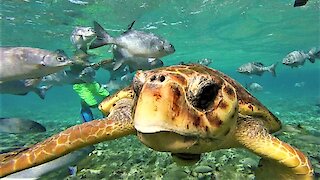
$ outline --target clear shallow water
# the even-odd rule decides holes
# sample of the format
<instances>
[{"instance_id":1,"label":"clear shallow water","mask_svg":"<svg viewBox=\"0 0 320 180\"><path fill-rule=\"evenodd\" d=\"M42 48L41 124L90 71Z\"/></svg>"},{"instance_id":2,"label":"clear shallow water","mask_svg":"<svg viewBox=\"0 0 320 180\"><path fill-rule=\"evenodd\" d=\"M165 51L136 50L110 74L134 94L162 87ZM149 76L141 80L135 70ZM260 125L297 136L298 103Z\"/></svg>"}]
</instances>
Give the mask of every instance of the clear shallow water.
<instances>
[{"instance_id":1,"label":"clear shallow water","mask_svg":"<svg viewBox=\"0 0 320 180\"><path fill-rule=\"evenodd\" d=\"M267 65L281 61L286 54L294 50L301 50L308 51L311 47L320 47L320 0L310 0L305 8L292 8L293 0L287 0L276 2L265 1L253 2L248 0L244 1L191 1L187 3L182 1L91 1L86 5L78 5L65 1L54 0L50 1L24 1L15 0L1 2L0 11L1 33L0 42L1 46L24 46L37 47L52 50L63 49L71 56L73 48L69 40L70 34L75 25L91 26L93 20L99 21L114 36L119 35L132 21L136 20L134 28L156 33L168 39L174 44L176 51L173 55L163 58L165 65L177 64L181 61L195 61L202 58L210 58L214 60L211 66L231 76L243 84L255 81L264 86L264 92L254 93L257 98L280 117L284 123L300 123L306 126L312 126L319 132L319 108L313 105L320 99L320 64L319 59L314 65L307 61L303 67L292 69L279 63L276 69L277 73L276 79L266 72L262 77L256 76L251 77L239 74L234 70L242 64L251 61L259 61ZM10 135L12 141L0 142L5 146L16 141L32 144L74 124L80 123L79 110L79 99L70 86L52 88L48 93L44 101L31 93L25 96L0 95L1 101L1 117L10 116L29 118L36 120L49 127L45 137L41 135L31 136L25 139ZM128 158L141 167L145 177L152 176L152 170L159 170L159 174L163 176L175 168L169 157L163 152L155 162L162 161L167 162L158 166L145 163L148 158L134 153L135 148L126 150L120 157L116 155L119 148L127 148L114 142L108 146L108 151L90 161L94 166L84 166L83 168L99 169L113 160L118 163ZM306 152L319 156L318 145L309 145L296 143L294 134L283 138ZM96 55L94 62L112 56L106 52L108 47L89 52ZM121 177L137 177L127 173L133 171L129 164L123 164L126 168L121 170ZM120 143L133 143L138 149L143 147L135 138L120 140ZM98 75L98 81L105 82L108 78L107 71L99 70ZM209 162L215 155L217 159L224 154L214 153L203 159ZM111 178L119 164L110 169L110 174L104 173L105 177ZM304 87L295 87L294 83L305 82ZM102 177L101 173L96 174L90 173L94 177ZM100 150L104 150L108 142L101 145ZM146 148L140 153L153 151ZM95 116L100 116L100 112L94 111ZM8 138L2 134L1 141ZM143 157L141 162L137 162L138 157ZM243 158L245 154L240 154L239 159ZM105 159L109 161L102 161L98 159ZM243 172L246 176L250 172Z\"/></svg>"}]
</instances>

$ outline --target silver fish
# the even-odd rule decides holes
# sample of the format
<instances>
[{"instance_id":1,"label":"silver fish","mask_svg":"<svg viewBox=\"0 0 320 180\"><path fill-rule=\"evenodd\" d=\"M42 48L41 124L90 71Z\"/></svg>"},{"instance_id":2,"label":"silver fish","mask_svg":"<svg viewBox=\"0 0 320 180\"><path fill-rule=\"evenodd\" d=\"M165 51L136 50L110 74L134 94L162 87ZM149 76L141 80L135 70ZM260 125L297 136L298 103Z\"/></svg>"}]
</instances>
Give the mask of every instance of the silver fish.
<instances>
[{"instance_id":1,"label":"silver fish","mask_svg":"<svg viewBox=\"0 0 320 180\"><path fill-rule=\"evenodd\" d=\"M72 61L68 59L68 57L61 51L52 52L47 50L35 48L27 47L0 47L0 65L1 69L0 74L0 81L7 81L28 79L39 78L58 71L63 69L63 68L72 64Z\"/></svg>"},{"instance_id":2,"label":"silver fish","mask_svg":"<svg viewBox=\"0 0 320 180\"><path fill-rule=\"evenodd\" d=\"M256 92L264 90L263 89L263 88L260 84L253 82L252 83L246 84L245 88L249 90L249 91Z\"/></svg>"},{"instance_id":3,"label":"silver fish","mask_svg":"<svg viewBox=\"0 0 320 180\"><path fill-rule=\"evenodd\" d=\"M275 69L277 64L273 64L269 66L265 66L260 62L251 62L241 65L237 70L237 72L249 75L256 75L260 76L265 72L271 72L273 76L277 76L276 75Z\"/></svg>"},{"instance_id":4,"label":"silver fish","mask_svg":"<svg viewBox=\"0 0 320 180\"><path fill-rule=\"evenodd\" d=\"M11 174L2 179L26 179L24 178L33 179L37 179L46 174L55 170L63 168L67 168L68 166L73 165L80 161L86 157L94 150L94 146L90 146L82 148L80 150L74 151L70 153L58 158L43 164L27 169Z\"/></svg>"},{"instance_id":5,"label":"silver fish","mask_svg":"<svg viewBox=\"0 0 320 180\"><path fill-rule=\"evenodd\" d=\"M113 48L113 55L114 55L113 59L115 63L114 64L113 70L115 71L116 70L122 66L126 66L126 64L129 68L130 72L133 72L139 70L149 70L155 68L161 67L163 66L163 62L160 59L156 58L151 62L147 59L149 58L139 57L137 57L131 54L130 53L127 49L114 45Z\"/></svg>"},{"instance_id":6,"label":"silver fish","mask_svg":"<svg viewBox=\"0 0 320 180\"><path fill-rule=\"evenodd\" d=\"M312 48L308 53L304 53L303 51L293 51L288 54L284 59L283 57L282 63L285 65L292 67L298 67L304 65L305 61L308 60L312 63L316 63L315 62L316 59L320 59L320 50L316 48Z\"/></svg>"},{"instance_id":7,"label":"silver fish","mask_svg":"<svg viewBox=\"0 0 320 180\"><path fill-rule=\"evenodd\" d=\"M205 58L198 60L197 63L205 66L209 66L212 62L212 59L208 58Z\"/></svg>"},{"instance_id":8,"label":"silver fish","mask_svg":"<svg viewBox=\"0 0 320 180\"><path fill-rule=\"evenodd\" d=\"M307 54L306 54L302 51L292 51L294 52L290 52L283 60L282 63L285 65L292 67L296 67L304 65L305 61L311 57Z\"/></svg>"},{"instance_id":9,"label":"silver fish","mask_svg":"<svg viewBox=\"0 0 320 180\"><path fill-rule=\"evenodd\" d=\"M74 4L81 5L86 5L89 3L85 1L75 0L67 0L70 2Z\"/></svg>"},{"instance_id":10,"label":"silver fish","mask_svg":"<svg viewBox=\"0 0 320 180\"><path fill-rule=\"evenodd\" d=\"M175 52L173 45L165 39L162 38L152 33L148 33L141 31L134 30L130 27L128 31L124 32L123 34L118 37L112 37L96 22L94 22L94 28L96 32L97 36L97 41L93 42L90 48L94 48L99 47L104 45L113 44L125 49L129 52L132 56L139 57L149 58L149 62L152 62L156 58L160 58L167 55L171 54Z\"/></svg>"},{"instance_id":11,"label":"silver fish","mask_svg":"<svg viewBox=\"0 0 320 180\"><path fill-rule=\"evenodd\" d=\"M39 123L32 120L27 119L15 118L0 118L0 132L3 133L28 133L45 132L46 130L46 128L42 125Z\"/></svg>"},{"instance_id":12,"label":"silver fish","mask_svg":"<svg viewBox=\"0 0 320 180\"><path fill-rule=\"evenodd\" d=\"M294 85L294 87L300 87L298 88L303 87L305 86L305 82L296 82Z\"/></svg>"},{"instance_id":13,"label":"silver fish","mask_svg":"<svg viewBox=\"0 0 320 180\"><path fill-rule=\"evenodd\" d=\"M27 95L29 92L33 92L37 94L41 99L44 99L45 97L45 92L51 87L49 86L45 86L37 87L41 80L39 79L29 79L25 80L18 80L3 82L1 83L0 81L0 93L3 94L23 95Z\"/></svg>"},{"instance_id":14,"label":"silver fish","mask_svg":"<svg viewBox=\"0 0 320 180\"><path fill-rule=\"evenodd\" d=\"M123 83L121 80L117 79L110 79L107 83L102 86L104 87L111 93L113 93L129 85L131 83Z\"/></svg>"},{"instance_id":15,"label":"silver fish","mask_svg":"<svg viewBox=\"0 0 320 180\"><path fill-rule=\"evenodd\" d=\"M66 70L60 71L56 73L51 74L43 77L41 81L41 84L49 86L61 86L71 84L87 82L87 83L92 82L94 81L95 75L95 71L90 67L86 67L78 74L76 74L70 71L71 70Z\"/></svg>"},{"instance_id":16,"label":"silver fish","mask_svg":"<svg viewBox=\"0 0 320 180\"><path fill-rule=\"evenodd\" d=\"M84 82L88 83L92 83L95 79L96 72L95 71L92 67L87 67L83 69L80 73L78 77L78 79Z\"/></svg>"},{"instance_id":17,"label":"silver fish","mask_svg":"<svg viewBox=\"0 0 320 180\"><path fill-rule=\"evenodd\" d=\"M75 27L75 28L72 32L70 38L71 43L72 43L77 50L81 50L86 53L90 45L96 38L97 37L95 32L93 28L91 27L83 27L77 26L79 27Z\"/></svg>"}]
</instances>

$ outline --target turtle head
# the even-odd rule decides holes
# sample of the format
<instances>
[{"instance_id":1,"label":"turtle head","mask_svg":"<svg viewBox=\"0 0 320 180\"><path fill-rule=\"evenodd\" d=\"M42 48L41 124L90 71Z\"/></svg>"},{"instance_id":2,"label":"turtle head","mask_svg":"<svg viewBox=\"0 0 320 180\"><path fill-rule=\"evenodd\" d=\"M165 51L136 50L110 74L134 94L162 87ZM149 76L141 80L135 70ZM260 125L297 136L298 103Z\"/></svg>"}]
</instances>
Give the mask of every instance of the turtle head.
<instances>
[{"instance_id":1,"label":"turtle head","mask_svg":"<svg viewBox=\"0 0 320 180\"><path fill-rule=\"evenodd\" d=\"M217 149L222 145L225 138L229 133L235 122L238 114L238 108L237 95L235 89L226 81L218 75L211 73L212 70L203 66L195 65L180 65L147 71L138 71L133 81L133 86L136 96L136 100L134 116L134 125L138 133L138 138L146 145L157 151L162 151L171 152L179 157L191 157L191 153L195 157L200 157L194 155Z\"/></svg>"}]
</instances>

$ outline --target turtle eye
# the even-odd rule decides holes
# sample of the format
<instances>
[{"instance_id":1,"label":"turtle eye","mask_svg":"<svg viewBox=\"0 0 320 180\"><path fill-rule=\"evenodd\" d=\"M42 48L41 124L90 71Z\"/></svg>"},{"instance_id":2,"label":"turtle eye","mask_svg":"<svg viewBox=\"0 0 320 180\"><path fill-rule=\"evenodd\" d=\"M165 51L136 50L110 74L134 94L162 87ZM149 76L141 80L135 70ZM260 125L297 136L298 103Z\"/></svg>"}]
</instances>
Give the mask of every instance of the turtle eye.
<instances>
[{"instance_id":1,"label":"turtle eye","mask_svg":"<svg viewBox=\"0 0 320 180\"><path fill-rule=\"evenodd\" d=\"M200 82L195 84L189 87L189 92L188 90L187 97L188 99L194 107L198 109L205 110L211 107L221 87L216 83L213 80L203 79L198 81Z\"/></svg>"},{"instance_id":2,"label":"turtle eye","mask_svg":"<svg viewBox=\"0 0 320 180\"><path fill-rule=\"evenodd\" d=\"M146 79L146 74L141 71L137 71L133 79L133 86L134 92L138 95L139 95L143 85L145 83Z\"/></svg>"},{"instance_id":3,"label":"turtle eye","mask_svg":"<svg viewBox=\"0 0 320 180\"><path fill-rule=\"evenodd\" d=\"M202 87L201 91L199 93L197 101L195 102L195 106L201 109L206 109L213 103L214 99L215 98L217 94L219 89L218 88L215 84L207 84L206 86Z\"/></svg>"}]
</instances>

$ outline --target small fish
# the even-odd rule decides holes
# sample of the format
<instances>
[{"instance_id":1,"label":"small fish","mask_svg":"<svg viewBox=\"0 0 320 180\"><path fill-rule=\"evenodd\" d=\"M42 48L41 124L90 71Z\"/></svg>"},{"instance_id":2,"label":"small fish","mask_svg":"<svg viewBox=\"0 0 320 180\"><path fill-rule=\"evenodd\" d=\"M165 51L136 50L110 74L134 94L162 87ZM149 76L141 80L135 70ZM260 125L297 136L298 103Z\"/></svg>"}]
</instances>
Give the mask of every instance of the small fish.
<instances>
[{"instance_id":1,"label":"small fish","mask_svg":"<svg viewBox=\"0 0 320 180\"><path fill-rule=\"evenodd\" d=\"M307 3L308 0L295 0L294 5L294 7L298 7L303 6Z\"/></svg>"},{"instance_id":2,"label":"small fish","mask_svg":"<svg viewBox=\"0 0 320 180\"><path fill-rule=\"evenodd\" d=\"M73 84L78 82L78 75L72 73L68 70L63 70L58 72L42 77L41 84L45 85L58 86L62 86L68 84Z\"/></svg>"},{"instance_id":3,"label":"small fish","mask_svg":"<svg viewBox=\"0 0 320 180\"><path fill-rule=\"evenodd\" d=\"M92 83L95 79L96 72L95 71L92 67L87 67L85 68L80 72L79 77L80 80L87 83Z\"/></svg>"},{"instance_id":4,"label":"small fish","mask_svg":"<svg viewBox=\"0 0 320 180\"><path fill-rule=\"evenodd\" d=\"M298 139L305 142L313 144L320 145L320 140L319 136L309 135L300 135L296 138Z\"/></svg>"},{"instance_id":5,"label":"small fish","mask_svg":"<svg viewBox=\"0 0 320 180\"><path fill-rule=\"evenodd\" d=\"M67 0L70 2L74 4L81 5L87 5L88 3L89 2L78 0Z\"/></svg>"},{"instance_id":6,"label":"small fish","mask_svg":"<svg viewBox=\"0 0 320 180\"><path fill-rule=\"evenodd\" d=\"M95 78L95 70L91 67L86 67L78 74L73 72L69 70L65 70L42 77L41 84L48 86L61 86L70 84L81 83L85 82L88 83L93 82Z\"/></svg>"},{"instance_id":7,"label":"small fish","mask_svg":"<svg viewBox=\"0 0 320 180\"><path fill-rule=\"evenodd\" d=\"M0 81L0 93L3 94L21 95L22 96L26 95L30 92L32 92L36 93L42 100L43 98L44 100L46 91L51 87L49 86L45 86L37 87L41 80L39 79L29 79L25 80L18 80L3 82L1 83Z\"/></svg>"},{"instance_id":8,"label":"small fish","mask_svg":"<svg viewBox=\"0 0 320 180\"><path fill-rule=\"evenodd\" d=\"M304 65L305 62L308 58L313 64L314 60L315 59L311 59L309 55L310 54L306 54L302 51L292 51L294 52L290 52L283 60L282 63L285 65L289 66L293 68L294 67L298 67Z\"/></svg>"},{"instance_id":9,"label":"small fish","mask_svg":"<svg viewBox=\"0 0 320 180\"><path fill-rule=\"evenodd\" d=\"M11 174L5 177L5 178L12 179L23 179L28 178L37 179L41 177L43 175L53 171L61 168L65 168L69 166L73 166L74 165L85 158L94 150L94 146L89 146L80 149L76 151L70 152L70 153L58 158L43 164L27 169ZM72 172L75 173L77 172Z\"/></svg>"},{"instance_id":10,"label":"small fish","mask_svg":"<svg viewBox=\"0 0 320 180\"><path fill-rule=\"evenodd\" d=\"M126 84L121 81L122 80L116 79L110 79L106 84L102 85L104 88L109 89L107 90L111 93L113 93L129 85L131 83L128 83Z\"/></svg>"},{"instance_id":11,"label":"small fish","mask_svg":"<svg viewBox=\"0 0 320 180\"><path fill-rule=\"evenodd\" d=\"M240 160L239 162L243 164L245 166L250 168L257 167L259 163L258 162L258 161L252 158L248 157L245 158Z\"/></svg>"},{"instance_id":12,"label":"small fish","mask_svg":"<svg viewBox=\"0 0 320 180\"><path fill-rule=\"evenodd\" d=\"M205 66L209 66L212 62L212 59L208 58L205 58L198 60L197 63Z\"/></svg>"},{"instance_id":13,"label":"small fish","mask_svg":"<svg viewBox=\"0 0 320 180\"><path fill-rule=\"evenodd\" d=\"M0 118L0 133L30 133L45 132L46 130L46 128L42 125L39 123L32 120L27 119L15 118Z\"/></svg>"},{"instance_id":14,"label":"small fish","mask_svg":"<svg viewBox=\"0 0 320 180\"><path fill-rule=\"evenodd\" d=\"M97 35L97 40L91 44L90 49L98 47L105 45L113 44L125 49L134 57L140 57L149 58L149 62L152 62L156 58L160 58L167 55L171 54L175 52L174 46L166 40L152 33L148 33L141 31L134 30L130 28L125 32L118 37L112 37L105 31L101 25L94 21L94 29Z\"/></svg>"},{"instance_id":15,"label":"small fish","mask_svg":"<svg viewBox=\"0 0 320 180\"><path fill-rule=\"evenodd\" d=\"M299 124L297 125L291 124L293 125L287 124L283 124L281 129L273 134L275 135L279 135L289 133L297 133L301 134L304 130Z\"/></svg>"},{"instance_id":16,"label":"small fish","mask_svg":"<svg viewBox=\"0 0 320 180\"><path fill-rule=\"evenodd\" d=\"M304 87L305 86L305 82L298 82L294 84L294 87Z\"/></svg>"},{"instance_id":17,"label":"small fish","mask_svg":"<svg viewBox=\"0 0 320 180\"><path fill-rule=\"evenodd\" d=\"M263 89L263 88L260 84L253 82L252 83L246 84L245 88L249 90L249 91L256 92L264 90Z\"/></svg>"},{"instance_id":18,"label":"small fish","mask_svg":"<svg viewBox=\"0 0 320 180\"><path fill-rule=\"evenodd\" d=\"M91 27L83 27L77 26L79 27L75 27L75 28L72 32L70 38L71 43L74 45L77 50L80 50L84 52L85 53L87 53L88 48L90 45L96 38L97 37L95 32L93 28Z\"/></svg>"},{"instance_id":19,"label":"small fish","mask_svg":"<svg viewBox=\"0 0 320 180\"><path fill-rule=\"evenodd\" d=\"M1 69L0 74L0 81L11 81L16 80L31 79L40 78L49 74L55 73L72 64L72 61L68 59L64 52L60 50L53 52L47 50L35 48L27 47L0 47L0 65Z\"/></svg>"},{"instance_id":20,"label":"small fish","mask_svg":"<svg viewBox=\"0 0 320 180\"><path fill-rule=\"evenodd\" d=\"M271 72L271 73L275 78L276 74L275 69L277 64L273 64L269 66L265 66L260 62L252 62L241 65L237 70L237 72L249 75L253 75L252 74L260 76L265 72Z\"/></svg>"}]
</instances>

